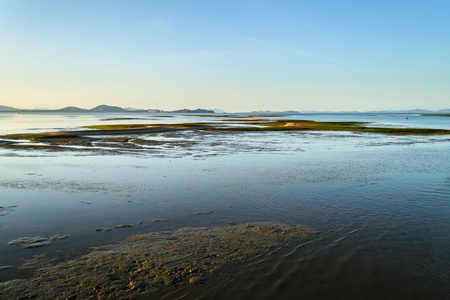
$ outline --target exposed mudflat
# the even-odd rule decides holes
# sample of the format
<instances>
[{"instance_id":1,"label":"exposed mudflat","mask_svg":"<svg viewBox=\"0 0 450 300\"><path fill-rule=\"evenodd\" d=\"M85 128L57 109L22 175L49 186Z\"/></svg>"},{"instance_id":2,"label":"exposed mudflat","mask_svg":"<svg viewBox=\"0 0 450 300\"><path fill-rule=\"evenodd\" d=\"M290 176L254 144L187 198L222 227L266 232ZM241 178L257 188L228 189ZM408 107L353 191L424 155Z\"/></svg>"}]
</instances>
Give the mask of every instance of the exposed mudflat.
<instances>
[{"instance_id":1,"label":"exposed mudflat","mask_svg":"<svg viewBox=\"0 0 450 300\"><path fill-rule=\"evenodd\" d=\"M87 135L91 136L96 135L106 135L129 134L138 134L149 133L162 132L182 130L179 128L175 128L160 126L146 126L144 127L119 129L107 130L81 130L69 131L47 132L41 134L51 136L58 136L62 135L67 136L74 136Z\"/></svg>"},{"instance_id":2,"label":"exposed mudflat","mask_svg":"<svg viewBox=\"0 0 450 300\"><path fill-rule=\"evenodd\" d=\"M8 242L8 245L15 246L24 249L35 248L44 246L48 245L52 243L56 240L61 240L66 239L70 236L66 235L61 236L57 235L55 235L49 238L37 236L33 237L24 237Z\"/></svg>"},{"instance_id":3,"label":"exposed mudflat","mask_svg":"<svg viewBox=\"0 0 450 300\"><path fill-rule=\"evenodd\" d=\"M4 216L10 214L8 213L14 211L14 208L18 206L14 205L11 205L13 206L0 206L0 216Z\"/></svg>"},{"instance_id":4,"label":"exposed mudflat","mask_svg":"<svg viewBox=\"0 0 450 300\"><path fill-rule=\"evenodd\" d=\"M16 134L0 136L0 148L12 150L32 150L63 151L74 150L78 151L113 152L117 153L143 151L150 152L162 147L169 149L175 146L190 147L200 142L192 139L193 135L197 138L210 134L223 136L224 133L237 132L292 131L298 131L303 133L322 131L379 134L388 135L407 136L450 135L450 130L445 129L385 127L377 123L348 121L342 122L323 122L307 120L268 119L263 116L244 116L238 117L231 115L227 116L214 116L218 119L227 118L226 122L204 122L165 124L116 124L84 126L90 130L70 130L43 132L35 134ZM177 132L181 134L185 140L171 141L164 139L159 141L145 138L161 134L167 137ZM213 146L223 145L220 141ZM114 120L118 118L113 118L104 120Z\"/></svg>"},{"instance_id":5,"label":"exposed mudflat","mask_svg":"<svg viewBox=\"0 0 450 300\"><path fill-rule=\"evenodd\" d=\"M39 268L32 279L18 279L0 283L0 293L4 298L25 299L107 299L159 298L162 290L179 287L183 285L201 285L225 266L241 263L264 253L276 250L291 241L302 239L315 233L312 229L298 225L292 226L280 223L250 223L233 226L208 228L183 228L173 231L165 231L130 236L124 243L95 248L91 253L66 262Z\"/></svg>"}]
</instances>

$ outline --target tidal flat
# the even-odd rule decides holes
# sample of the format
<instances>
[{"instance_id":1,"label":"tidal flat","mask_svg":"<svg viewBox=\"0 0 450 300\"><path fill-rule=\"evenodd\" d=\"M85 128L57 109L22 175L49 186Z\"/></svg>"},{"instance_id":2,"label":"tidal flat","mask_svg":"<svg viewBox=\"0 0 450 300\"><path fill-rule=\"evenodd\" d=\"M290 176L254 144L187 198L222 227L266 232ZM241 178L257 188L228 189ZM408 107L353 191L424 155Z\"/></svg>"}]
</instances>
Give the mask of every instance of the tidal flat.
<instances>
[{"instance_id":1,"label":"tidal flat","mask_svg":"<svg viewBox=\"0 0 450 300\"><path fill-rule=\"evenodd\" d=\"M449 130L448 118L417 116L295 116L189 116L175 115L170 117L144 116L132 120L139 129L150 126L175 129L149 132L89 135L41 134L51 132L75 132L104 123L109 126L131 125L127 116L22 116L12 115L12 122L54 119L48 126L24 125L3 133L0 150L0 288L2 294L17 297L76 299L118 297L134 299L276 299L339 299L422 298L445 299L448 294L450 231L448 216L450 212L450 136L443 134L390 134L352 130L313 130L307 127L323 121L341 126L367 126L384 128ZM233 130L246 127L264 128L268 122L274 128L305 127L300 130ZM43 243L40 247L20 248L13 241ZM10 133L35 135L12 137Z\"/></svg>"},{"instance_id":2,"label":"tidal flat","mask_svg":"<svg viewBox=\"0 0 450 300\"><path fill-rule=\"evenodd\" d=\"M280 116L246 115L240 117L223 115L214 117L227 121L217 122L201 122L162 124L115 124L82 126L90 130L56 131L52 132L13 134L1 136L0 147L11 149L36 149L57 151L78 150L122 151L126 150L135 151L143 150L151 151L152 147L164 144L175 144L189 146L196 143L192 137L192 132L213 132L218 135L222 135L228 132L242 132L290 131L313 132L317 131L346 132L356 132L393 135L450 135L450 130L444 129L422 128L403 128L375 126L371 128L371 122L330 122L293 119L274 119ZM166 132L182 131L190 141L168 141L139 138L140 135L149 135ZM129 120L133 118L106 118L99 121ZM196 115L200 118L212 116Z\"/></svg>"}]
</instances>

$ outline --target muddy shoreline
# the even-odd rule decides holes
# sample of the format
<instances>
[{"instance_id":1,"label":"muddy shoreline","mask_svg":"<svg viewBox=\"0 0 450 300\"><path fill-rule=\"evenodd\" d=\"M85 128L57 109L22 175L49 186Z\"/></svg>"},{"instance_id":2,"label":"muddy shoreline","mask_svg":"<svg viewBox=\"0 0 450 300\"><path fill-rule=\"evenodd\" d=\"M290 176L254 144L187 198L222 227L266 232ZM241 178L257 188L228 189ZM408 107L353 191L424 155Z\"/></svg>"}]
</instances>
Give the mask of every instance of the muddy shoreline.
<instances>
[{"instance_id":1,"label":"muddy shoreline","mask_svg":"<svg viewBox=\"0 0 450 300\"><path fill-rule=\"evenodd\" d=\"M44 260L31 278L13 280L0 283L0 294L8 298L65 299L107 298L148 299L159 299L162 294L168 294L183 287L203 285L207 280L220 275L220 271L229 266L242 264L258 256L279 250L292 242L308 238L317 233L309 227L279 223L264 222L206 228L183 228L172 231L163 231L133 235L121 243L98 247L88 254L54 265L48 260Z\"/></svg>"}]
</instances>

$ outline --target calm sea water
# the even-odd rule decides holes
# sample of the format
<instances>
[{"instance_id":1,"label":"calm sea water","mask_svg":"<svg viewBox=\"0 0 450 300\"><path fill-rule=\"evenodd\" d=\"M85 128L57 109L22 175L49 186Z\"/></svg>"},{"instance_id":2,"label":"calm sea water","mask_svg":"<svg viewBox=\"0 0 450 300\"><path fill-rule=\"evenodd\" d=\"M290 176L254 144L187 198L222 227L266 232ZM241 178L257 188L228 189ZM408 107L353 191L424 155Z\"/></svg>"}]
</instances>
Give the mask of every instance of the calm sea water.
<instances>
[{"instance_id":1,"label":"calm sea water","mask_svg":"<svg viewBox=\"0 0 450 300\"><path fill-rule=\"evenodd\" d=\"M176 147L149 154L97 155L73 152L57 153L0 149L0 206L18 206L0 218L0 266L9 265L14 267L0 271L0 281L28 275L15 269L28 257L45 253L63 258L88 251L89 247L119 240L130 234L189 226L214 226L232 222L277 221L309 225L321 233L306 242L295 244L280 252L247 265L229 268L226 272L233 274L232 279L212 281L194 289L182 289L172 296L203 299L360 299L447 299L450 292L450 136L390 136L374 134L323 132L280 132L246 133L217 135L196 133L158 134L157 138L194 140L200 143L187 148ZM1 133L48 131L56 129L75 129L81 126L108 122L99 119L117 117L109 115L32 115L0 114ZM364 121L377 122L386 126L406 126L430 128L450 128L450 118L395 115L297 115L290 118L337 121ZM26 236L50 236L68 234L71 238L40 248L23 250L7 245L8 241ZM171 117L137 116L133 114L128 117L145 119L109 122L146 123L204 121L210 119L178 115ZM124 229L107 232L93 232L94 228L139 223L149 226L136 229ZM213 210L212 214L199 216L194 213ZM165 223L151 222L159 218L171 219Z\"/></svg>"},{"instance_id":2,"label":"calm sea water","mask_svg":"<svg viewBox=\"0 0 450 300\"><path fill-rule=\"evenodd\" d=\"M4 113L0 112L0 135L20 133L31 133L56 130L71 130L80 129L84 126L110 123L115 124L141 123L146 124L175 123L201 121L218 121L212 116L199 118L194 115L176 114L139 114L135 113L125 114L83 114L67 113L63 114L53 113ZM354 121L373 122L380 126L410 127L423 128L435 128L450 129L450 118L442 116L421 116L418 114L349 114L332 113L328 114L304 114L280 116L272 117L279 120L283 118L322 121ZM104 119L129 118L128 120L106 120Z\"/></svg>"}]
</instances>

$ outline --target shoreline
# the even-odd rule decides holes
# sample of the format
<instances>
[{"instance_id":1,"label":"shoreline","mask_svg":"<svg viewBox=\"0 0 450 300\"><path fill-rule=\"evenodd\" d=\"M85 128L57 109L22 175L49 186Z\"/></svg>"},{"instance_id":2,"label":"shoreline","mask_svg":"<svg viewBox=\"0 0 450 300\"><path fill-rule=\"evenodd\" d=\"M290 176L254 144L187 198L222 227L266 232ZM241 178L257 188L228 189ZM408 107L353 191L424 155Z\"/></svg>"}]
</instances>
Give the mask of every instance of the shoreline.
<instances>
[{"instance_id":1,"label":"shoreline","mask_svg":"<svg viewBox=\"0 0 450 300\"><path fill-rule=\"evenodd\" d=\"M105 246L96 247L88 254L54 265L44 260L30 279L16 279L0 283L0 294L9 297L77 298L100 297L111 297L115 298L126 297L136 298L141 297L150 297L162 291L171 293L185 287L202 285L208 280L220 275L220 271L226 267L245 263L261 255L278 251L292 242L303 240L318 233L306 226L269 222L260 222L207 228L201 227L186 227L170 231L162 231L132 235L122 242Z\"/></svg>"}]
</instances>

